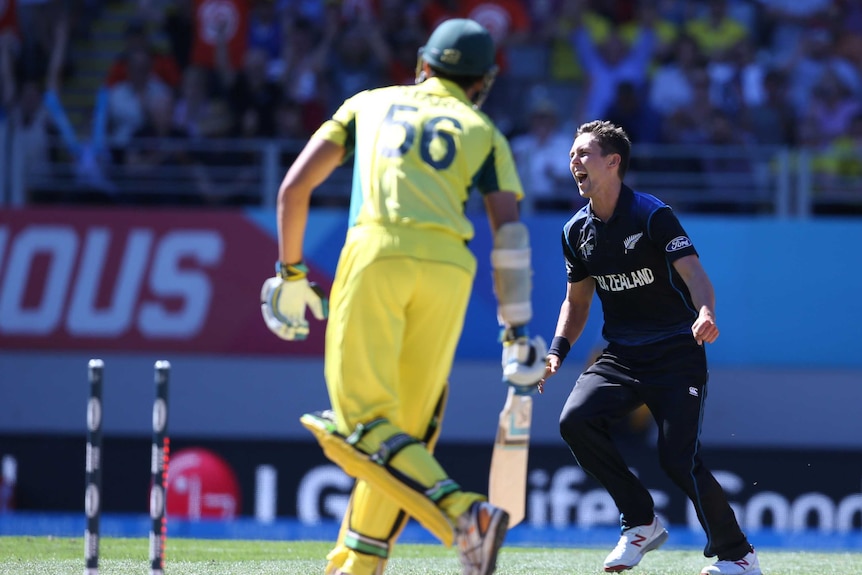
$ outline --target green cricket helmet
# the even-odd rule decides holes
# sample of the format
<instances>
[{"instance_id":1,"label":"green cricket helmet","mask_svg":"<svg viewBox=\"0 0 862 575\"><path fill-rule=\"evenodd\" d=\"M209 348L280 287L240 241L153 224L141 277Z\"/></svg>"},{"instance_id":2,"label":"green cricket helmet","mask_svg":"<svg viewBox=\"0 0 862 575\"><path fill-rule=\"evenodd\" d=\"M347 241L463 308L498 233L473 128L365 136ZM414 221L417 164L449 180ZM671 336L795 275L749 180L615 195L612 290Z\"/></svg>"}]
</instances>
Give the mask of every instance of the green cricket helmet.
<instances>
[{"instance_id":1,"label":"green cricket helmet","mask_svg":"<svg viewBox=\"0 0 862 575\"><path fill-rule=\"evenodd\" d=\"M425 79L421 71L422 60L426 62L433 68L449 76L485 78L485 86L475 100L477 106L481 105L497 73L497 67L495 63L496 53L493 40L490 34L482 25L472 19L457 18L444 21L435 28L425 45L419 49L419 63L417 67L417 83Z\"/></svg>"}]
</instances>

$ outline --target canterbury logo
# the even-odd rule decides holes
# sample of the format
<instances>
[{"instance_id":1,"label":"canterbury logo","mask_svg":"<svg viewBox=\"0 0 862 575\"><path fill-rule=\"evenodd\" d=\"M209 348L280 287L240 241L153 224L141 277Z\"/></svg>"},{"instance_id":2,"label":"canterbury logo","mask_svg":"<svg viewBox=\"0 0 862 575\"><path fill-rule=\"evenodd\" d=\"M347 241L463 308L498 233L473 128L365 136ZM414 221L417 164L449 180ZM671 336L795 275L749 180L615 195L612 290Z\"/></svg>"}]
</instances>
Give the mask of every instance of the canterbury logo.
<instances>
[{"instance_id":1,"label":"canterbury logo","mask_svg":"<svg viewBox=\"0 0 862 575\"><path fill-rule=\"evenodd\" d=\"M636 243L640 240L643 235L643 232L639 232L639 233L629 236L624 239L624 247L626 251L634 249Z\"/></svg>"},{"instance_id":2,"label":"canterbury logo","mask_svg":"<svg viewBox=\"0 0 862 575\"><path fill-rule=\"evenodd\" d=\"M641 547L643 542L647 540L647 539L648 538L643 535L637 535L633 541L631 541L631 544L638 547Z\"/></svg>"}]
</instances>

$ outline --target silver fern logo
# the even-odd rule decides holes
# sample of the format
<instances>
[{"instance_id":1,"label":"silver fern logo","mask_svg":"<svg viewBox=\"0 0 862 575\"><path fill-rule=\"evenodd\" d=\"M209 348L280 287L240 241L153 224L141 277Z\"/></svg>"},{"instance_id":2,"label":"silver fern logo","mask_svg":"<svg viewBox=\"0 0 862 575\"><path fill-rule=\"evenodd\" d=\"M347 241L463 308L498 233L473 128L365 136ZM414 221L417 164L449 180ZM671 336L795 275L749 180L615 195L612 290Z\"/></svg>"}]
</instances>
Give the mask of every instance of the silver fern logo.
<instances>
[{"instance_id":1,"label":"silver fern logo","mask_svg":"<svg viewBox=\"0 0 862 575\"><path fill-rule=\"evenodd\" d=\"M629 236L624 239L624 244L625 252L626 254L629 250L633 250L636 244L641 238L643 236L643 232L638 232L640 233L634 234Z\"/></svg>"}]
</instances>

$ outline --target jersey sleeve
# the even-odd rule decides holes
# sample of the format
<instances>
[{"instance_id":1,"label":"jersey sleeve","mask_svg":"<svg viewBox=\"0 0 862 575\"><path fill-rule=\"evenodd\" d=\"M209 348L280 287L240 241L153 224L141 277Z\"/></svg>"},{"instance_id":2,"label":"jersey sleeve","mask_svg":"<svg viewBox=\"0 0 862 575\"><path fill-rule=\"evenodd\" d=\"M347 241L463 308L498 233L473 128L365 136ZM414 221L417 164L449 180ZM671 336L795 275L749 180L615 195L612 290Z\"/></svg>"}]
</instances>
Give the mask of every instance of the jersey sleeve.
<instances>
[{"instance_id":1,"label":"jersey sleeve","mask_svg":"<svg viewBox=\"0 0 862 575\"><path fill-rule=\"evenodd\" d=\"M356 115L363 92L344 101L331 118L327 120L312 134L312 138L319 138L329 141L345 148L345 160L351 157L355 150L356 134Z\"/></svg>"},{"instance_id":2,"label":"jersey sleeve","mask_svg":"<svg viewBox=\"0 0 862 575\"><path fill-rule=\"evenodd\" d=\"M668 261L672 262L685 256L697 254L693 244L677 217L667 205L654 211L649 219L647 229L650 240L663 251Z\"/></svg>"},{"instance_id":3,"label":"jersey sleeve","mask_svg":"<svg viewBox=\"0 0 862 575\"><path fill-rule=\"evenodd\" d=\"M562 243L562 249L565 260L567 277L568 283L575 283L581 281L590 275L589 274L584 264L576 255L569 241L567 231L565 228L561 235Z\"/></svg>"},{"instance_id":4,"label":"jersey sleeve","mask_svg":"<svg viewBox=\"0 0 862 575\"><path fill-rule=\"evenodd\" d=\"M515 193L519 200L524 197L522 183L518 174L509 142L499 129L493 128L493 144L489 154L476 176L474 182L477 188L482 195L501 190Z\"/></svg>"}]
</instances>

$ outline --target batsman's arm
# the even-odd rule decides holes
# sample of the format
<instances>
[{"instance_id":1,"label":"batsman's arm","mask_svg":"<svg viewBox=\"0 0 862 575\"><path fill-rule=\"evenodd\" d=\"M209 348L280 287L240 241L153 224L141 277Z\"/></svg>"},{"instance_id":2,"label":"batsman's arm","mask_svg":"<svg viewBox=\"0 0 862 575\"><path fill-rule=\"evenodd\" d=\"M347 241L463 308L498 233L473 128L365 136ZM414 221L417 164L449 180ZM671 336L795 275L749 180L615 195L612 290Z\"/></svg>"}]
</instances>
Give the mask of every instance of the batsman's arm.
<instances>
[{"instance_id":1,"label":"batsman's arm","mask_svg":"<svg viewBox=\"0 0 862 575\"><path fill-rule=\"evenodd\" d=\"M561 305L560 311L554 337L548 353L548 357L542 384L559 370L571 345L578 340L582 333L586 324L595 291L595 280L589 276L582 280L567 284L566 296Z\"/></svg>"},{"instance_id":2,"label":"batsman's arm","mask_svg":"<svg viewBox=\"0 0 862 575\"><path fill-rule=\"evenodd\" d=\"M279 258L276 264L276 275L266 280L261 289L260 298L261 312L268 329L281 338L290 341L307 339L310 330L305 311L309 308L316 319L323 320L328 316L328 298L322 289L307 277L308 269L303 260L304 233L307 224L311 193L338 167L346 150L340 145L323 138L311 137L286 174L279 189L277 205L277 217Z\"/></svg>"},{"instance_id":3,"label":"batsman's arm","mask_svg":"<svg viewBox=\"0 0 862 575\"><path fill-rule=\"evenodd\" d=\"M494 239L494 246L491 253L491 263L494 276L494 289L497 300L498 321L502 328L501 341L503 345L502 356L503 380L516 388L519 394L529 394L536 390L544 370L547 345L541 336L530 336L528 325L532 318L532 281L531 250L528 228L519 220L517 204L518 195L514 193L498 191L485 195L486 206Z\"/></svg>"},{"instance_id":4,"label":"batsman's arm","mask_svg":"<svg viewBox=\"0 0 862 575\"><path fill-rule=\"evenodd\" d=\"M491 263L494 276L494 289L498 305L498 321L506 331L510 331L514 328L525 328L532 318L531 292L532 284L531 254L528 229L519 220L518 197L514 192L496 191L484 195L485 203L495 247L491 251Z\"/></svg>"},{"instance_id":5,"label":"batsman's arm","mask_svg":"<svg viewBox=\"0 0 862 575\"><path fill-rule=\"evenodd\" d=\"M506 191L496 191L484 195L484 201L492 233L495 234L502 225L519 221L518 197L515 193Z\"/></svg>"},{"instance_id":6,"label":"batsman's arm","mask_svg":"<svg viewBox=\"0 0 862 575\"><path fill-rule=\"evenodd\" d=\"M280 186L277 203L277 214L279 245L279 261L289 265L303 260L303 247L304 235L307 223L311 195L314 189L326 180L329 176L341 163L345 153L345 148L329 140L312 137L288 170Z\"/></svg>"}]
</instances>

